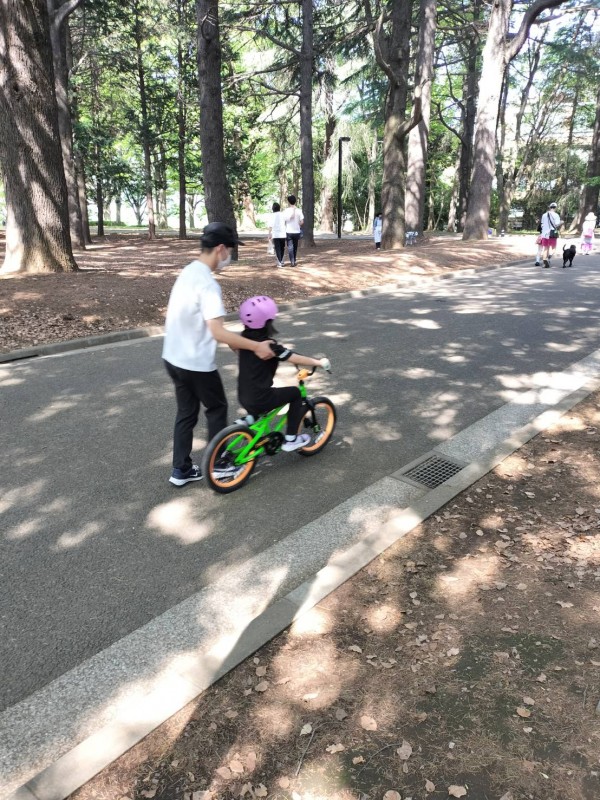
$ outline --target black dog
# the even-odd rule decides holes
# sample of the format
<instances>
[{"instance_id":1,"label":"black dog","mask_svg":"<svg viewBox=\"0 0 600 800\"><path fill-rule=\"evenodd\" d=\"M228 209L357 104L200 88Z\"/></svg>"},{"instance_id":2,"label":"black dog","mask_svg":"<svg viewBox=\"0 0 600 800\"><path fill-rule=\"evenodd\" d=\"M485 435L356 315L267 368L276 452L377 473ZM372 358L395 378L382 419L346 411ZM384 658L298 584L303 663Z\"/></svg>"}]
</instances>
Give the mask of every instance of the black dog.
<instances>
[{"instance_id":1,"label":"black dog","mask_svg":"<svg viewBox=\"0 0 600 800\"><path fill-rule=\"evenodd\" d=\"M577 251L576 249L576 245L572 244L569 248L565 244L563 247L563 268L566 268L567 266L572 267L573 265L573 261Z\"/></svg>"}]
</instances>

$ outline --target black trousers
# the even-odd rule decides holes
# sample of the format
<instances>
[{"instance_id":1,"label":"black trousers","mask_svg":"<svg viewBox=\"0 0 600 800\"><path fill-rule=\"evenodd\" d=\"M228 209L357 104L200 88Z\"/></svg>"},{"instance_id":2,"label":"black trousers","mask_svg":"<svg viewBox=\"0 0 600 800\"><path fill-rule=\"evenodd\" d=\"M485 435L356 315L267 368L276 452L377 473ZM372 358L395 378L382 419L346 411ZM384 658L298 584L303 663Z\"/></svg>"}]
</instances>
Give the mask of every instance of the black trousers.
<instances>
[{"instance_id":1,"label":"black trousers","mask_svg":"<svg viewBox=\"0 0 600 800\"><path fill-rule=\"evenodd\" d=\"M254 406L244 403L240 397L241 404L246 408L249 413L256 417L266 413L278 407L285 405L289 403L289 407L286 434L296 436L303 416L303 411L302 398L298 386L290 386L288 387L275 387L271 389L269 394L260 405Z\"/></svg>"},{"instance_id":2,"label":"black trousers","mask_svg":"<svg viewBox=\"0 0 600 800\"><path fill-rule=\"evenodd\" d=\"M186 472L193 466L191 455L193 443L193 432L198 420L201 403L204 407L208 428L208 442L227 425L227 416L228 406L222 382L218 371L199 372L182 369L171 364L165 360L165 367L174 384L177 404L177 412L174 429L173 444L173 467Z\"/></svg>"},{"instance_id":3,"label":"black trousers","mask_svg":"<svg viewBox=\"0 0 600 800\"><path fill-rule=\"evenodd\" d=\"M286 240L285 238L273 238L272 240L274 248L278 263L283 263L284 259Z\"/></svg>"},{"instance_id":4,"label":"black trousers","mask_svg":"<svg viewBox=\"0 0 600 800\"><path fill-rule=\"evenodd\" d=\"M288 253L291 265L294 266L296 262L296 259L298 247L298 243L300 238L300 234L292 233L287 233L287 243Z\"/></svg>"}]
</instances>

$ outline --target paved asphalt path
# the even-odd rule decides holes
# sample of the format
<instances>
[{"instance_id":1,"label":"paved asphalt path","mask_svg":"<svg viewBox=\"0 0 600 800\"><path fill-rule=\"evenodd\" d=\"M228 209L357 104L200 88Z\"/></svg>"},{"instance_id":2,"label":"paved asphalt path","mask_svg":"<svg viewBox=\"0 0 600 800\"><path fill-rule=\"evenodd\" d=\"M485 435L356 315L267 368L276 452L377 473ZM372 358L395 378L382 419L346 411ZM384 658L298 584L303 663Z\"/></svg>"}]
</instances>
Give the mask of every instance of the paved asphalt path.
<instances>
[{"instance_id":1,"label":"paved asphalt path","mask_svg":"<svg viewBox=\"0 0 600 800\"><path fill-rule=\"evenodd\" d=\"M217 496L200 483L176 489L168 483L174 398L160 359L161 340L147 340L0 367L0 710L10 706L205 586L227 566L239 564L512 399L516 393L545 384L544 373L564 369L600 346L600 256L577 257L574 269L505 268L422 287L302 309L280 317L280 338L305 353L330 356L335 375L318 375L311 384L311 393L332 396L340 412L335 440L319 457L307 459L284 453L257 469L248 486L230 496ZM233 354L222 349L219 356L229 398L234 402L236 369ZM294 588L283 580L281 593ZM205 429L199 425L198 450Z\"/></svg>"}]
</instances>

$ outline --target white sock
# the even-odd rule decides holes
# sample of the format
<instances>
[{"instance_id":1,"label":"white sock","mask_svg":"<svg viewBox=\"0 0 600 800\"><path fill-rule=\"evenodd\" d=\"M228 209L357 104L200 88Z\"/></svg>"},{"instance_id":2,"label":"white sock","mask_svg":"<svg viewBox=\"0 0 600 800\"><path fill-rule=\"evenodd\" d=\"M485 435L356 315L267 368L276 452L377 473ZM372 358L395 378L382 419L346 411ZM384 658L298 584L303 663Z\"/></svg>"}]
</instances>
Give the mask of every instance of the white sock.
<instances>
[{"instance_id":1,"label":"white sock","mask_svg":"<svg viewBox=\"0 0 600 800\"><path fill-rule=\"evenodd\" d=\"M287 435L286 433L285 439L289 442L295 441L297 437L296 435Z\"/></svg>"}]
</instances>

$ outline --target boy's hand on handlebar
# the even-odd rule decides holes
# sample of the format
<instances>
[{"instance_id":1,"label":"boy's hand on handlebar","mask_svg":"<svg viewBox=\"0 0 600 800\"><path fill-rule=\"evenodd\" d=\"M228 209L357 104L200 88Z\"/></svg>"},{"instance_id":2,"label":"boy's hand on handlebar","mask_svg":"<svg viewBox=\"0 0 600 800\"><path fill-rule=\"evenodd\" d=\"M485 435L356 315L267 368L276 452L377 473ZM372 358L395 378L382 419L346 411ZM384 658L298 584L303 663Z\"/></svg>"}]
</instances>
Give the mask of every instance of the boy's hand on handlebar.
<instances>
[{"instance_id":1,"label":"boy's hand on handlebar","mask_svg":"<svg viewBox=\"0 0 600 800\"><path fill-rule=\"evenodd\" d=\"M320 364L323 369L330 373L331 373L331 363L328 358L325 357L320 359Z\"/></svg>"}]
</instances>

